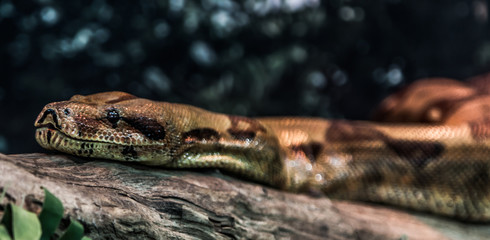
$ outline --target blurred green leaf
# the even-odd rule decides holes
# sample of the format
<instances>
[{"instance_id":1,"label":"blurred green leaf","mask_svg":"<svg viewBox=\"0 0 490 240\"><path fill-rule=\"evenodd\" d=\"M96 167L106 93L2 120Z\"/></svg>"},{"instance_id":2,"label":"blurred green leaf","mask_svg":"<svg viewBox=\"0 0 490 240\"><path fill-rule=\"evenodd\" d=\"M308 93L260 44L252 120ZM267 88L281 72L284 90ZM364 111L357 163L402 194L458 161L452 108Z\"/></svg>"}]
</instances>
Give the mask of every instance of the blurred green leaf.
<instances>
[{"instance_id":1,"label":"blurred green leaf","mask_svg":"<svg viewBox=\"0 0 490 240\"><path fill-rule=\"evenodd\" d=\"M1 225L2 223L11 235L12 233L12 214L10 209L7 205L7 209L6 209L0 222Z\"/></svg>"},{"instance_id":2,"label":"blurred green leaf","mask_svg":"<svg viewBox=\"0 0 490 240\"><path fill-rule=\"evenodd\" d=\"M42 233L41 240L49 240L52 235L55 231L59 224L63 216L64 209L62 204L60 200L52 194L44 187L45 196L42 210L39 216L39 219L41 223Z\"/></svg>"},{"instance_id":3,"label":"blurred green leaf","mask_svg":"<svg viewBox=\"0 0 490 240\"><path fill-rule=\"evenodd\" d=\"M9 233L4 225L0 225L0 239L3 240L11 240L11 238L9 234Z\"/></svg>"},{"instance_id":4,"label":"blurred green leaf","mask_svg":"<svg viewBox=\"0 0 490 240\"><path fill-rule=\"evenodd\" d=\"M93 240L90 238L85 236L81 239L84 240Z\"/></svg>"},{"instance_id":5,"label":"blurred green leaf","mask_svg":"<svg viewBox=\"0 0 490 240\"><path fill-rule=\"evenodd\" d=\"M58 239L61 240L78 240L82 239L84 230L83 225L81 224L77 221L73 219L71 219L71 222L69 226L62 236Z\"/></svg>"},{"instance_id":6,"label":"blurred green leaf","mask_svg":"<svg viewBox=\"0 0 490 240\"><path fill-rule=\"evenodd\" d=\"M0 195L0 203L4 201L3 200L5 196L8 186L4 186L2 191Z\"/></svg>"},{"instance_id":7,"label":"blurred green leaf","mask_svg":"<svg viewBox=\"0 0 490 240\"><path fill-rule=\"evenodd\" d=\"M41 226L36 214L23 209L13 204L9 204L6 209L1 223L5 225L6 228L11 234L15 240L28 240L39 239L41 236Z\"/></svg>"}]
</instances>

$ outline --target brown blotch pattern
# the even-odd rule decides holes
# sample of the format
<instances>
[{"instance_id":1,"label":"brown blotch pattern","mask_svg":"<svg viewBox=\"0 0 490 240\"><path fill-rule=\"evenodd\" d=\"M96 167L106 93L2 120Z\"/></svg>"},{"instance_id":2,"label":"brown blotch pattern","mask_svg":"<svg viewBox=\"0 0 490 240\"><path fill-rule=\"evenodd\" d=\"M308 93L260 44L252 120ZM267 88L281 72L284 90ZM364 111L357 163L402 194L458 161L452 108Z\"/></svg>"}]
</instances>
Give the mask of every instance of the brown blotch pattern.
<instances>
[{"instance_id":1,"label":"brown blotch pattern","mask_svg":"<svg viewBox=\"0 0 490 240\"><path fill-rule=\"evenodd\" d=\"M327 131L325 137L327 141L336 142L369 141L373 141L378 140L384 142L384 144L401 158L409 162L414 167L419 168L423 168L431 161L436 159L444 150L444 146L440 143L436 142L420 141L397 140L389 137L374 128L371 127L367 124L356 122L348 122L339 120L337 121L333 121L331 126Z\"/></svg>"},{"instance_id":2,"label":"brown blotch pattern","mask_svg":"<svg viewBox=\"0 0 490 240\"><path fill-rule=\"evenodd\" d=\"M138 117L136 118L123 118L124 121L137 130L147 137L148 139L153 140L163 140L165 137L166 133L165 128L161 125L155 120L150 118L142 117Z\"/></svg>"},{"instance_id":3,"label":"brown blotch pattern","mask_svg":"<svg viewBox=\"0 0 490 240\"><path fill-rule=\"evenodd\" d=\"M249 140L253 140L256 136L258 132L266 133L267 131L262 124L260 124L257 120L240 116L229 115L231 126L227 131L234 139L244 141Z\"/></svg>"},{"instance_id":4,"label":"brown blotch pattern","mask_svg":"<svg viewBox=\"0 0 490 240\"><path fill-rule=\"evenodd\" d=\"M183 142L187 144L196 142L205 141L217 141L221 138L220 137L219 133L213 129L209 128L197 128L199 129L194 129L183 133L182 138Z\"/></svg>"},{"instance_id":5,"label":"brown blotch pattern","mask_svg":"<svg viewBox=\"0 0 490 240\"><path fill-rule=\"evenodd\" d=\"M420 168L424 168L427 164L433 160L437 159L444 150L444 146L440 143L436 142L418 141L398 140L393 140L387 139L384 143L391 149L400 157L408 161L413 167Z\"/></svg>"},{"instance_id":6,"label":"brown blotch pattern","mask_svg":"<svg viewBox=\"0 0 490 240\"><path fill-rule=\"evenodd\" d=\"M357 122L349 122L341 120L332 121L331 125L326 132L325 137L327 141L349 142L353 141L374 140L382 140L386 138L384 134L366 124Z\"/></svg>"},{"instance_id":7,"label":"brown blotch pattern","mask_svg":"<svg viewBox=\"0 0 490 240\"><path fill-rule=\"evenodd\" d=\"M251 131L244 130L240 130L228 129L228 132L234 139L244 141L248 140L252 140L255 138L256 134L255 132Z\"/></svg>"},{"instance_id":8,"label":"brown blotch pattern","mask_svg":"<svg viewBox=\"0 0 490 240\"><path fill-rule=\"evenodd\" d=\"M299 152L304 154L310 161L311 163L315 163L319 155L323 149L323 145L317 142L312 142L310 143L291 146L290 149L295 152Z\"/></svg>"}]
</instances>

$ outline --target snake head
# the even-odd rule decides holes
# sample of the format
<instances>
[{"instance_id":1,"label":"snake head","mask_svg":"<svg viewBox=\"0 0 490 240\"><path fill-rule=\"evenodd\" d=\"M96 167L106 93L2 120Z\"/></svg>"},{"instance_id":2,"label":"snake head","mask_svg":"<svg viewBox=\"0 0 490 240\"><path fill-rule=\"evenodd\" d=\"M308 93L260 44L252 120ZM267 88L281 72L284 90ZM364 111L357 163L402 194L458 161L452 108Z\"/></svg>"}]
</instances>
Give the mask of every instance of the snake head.
<instances>
[{"instance_id":1,"label":"snake head","mask_svg":"<svg viewBox=\"0 0 490 240\"><path fill-rule=\"evenodd\" d=\"M160 163L170 160L164 157L169 151L170 140L168 140L167 122L161 111L155 111L154 102L136 97L130 94L122 92L106 92L86 96L76 95L69 100L47 104L38 116L35 122L37 142L44 148L60 151L80 156L95 157L128 161L153 161L151 152L159 151Z\"/></svg>"}]
</instances>

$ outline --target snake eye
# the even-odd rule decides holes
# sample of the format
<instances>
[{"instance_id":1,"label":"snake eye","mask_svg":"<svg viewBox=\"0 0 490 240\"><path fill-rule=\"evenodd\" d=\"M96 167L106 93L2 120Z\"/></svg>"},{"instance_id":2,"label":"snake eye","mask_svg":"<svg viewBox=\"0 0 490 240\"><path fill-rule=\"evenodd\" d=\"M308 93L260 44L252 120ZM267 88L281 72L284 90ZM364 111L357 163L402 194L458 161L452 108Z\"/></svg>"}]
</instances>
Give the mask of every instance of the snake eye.
<instances>
[{"instance_id":1,"label":"snake eye","mask_svg":"<svg viewBox=\"0 0 490 240\"><path fill-rule=\"evenodd\" d=\"M109 122L113 124L113 127L115 127L117 123L120 119L121 118L117 110L113 109L107 112L107 116L106 117Z\"/></svg>"},{"instance_id":2,"label":"snake eye","mask_svg":"<svg viewBox=\"0 0 490 240\"><path fill-rule=\"evenodd\" d=\"M66 116L70 116L71 114L71 109L70 108L66 108L64 109L64 113Z\"/></svg>"}]
</instances>

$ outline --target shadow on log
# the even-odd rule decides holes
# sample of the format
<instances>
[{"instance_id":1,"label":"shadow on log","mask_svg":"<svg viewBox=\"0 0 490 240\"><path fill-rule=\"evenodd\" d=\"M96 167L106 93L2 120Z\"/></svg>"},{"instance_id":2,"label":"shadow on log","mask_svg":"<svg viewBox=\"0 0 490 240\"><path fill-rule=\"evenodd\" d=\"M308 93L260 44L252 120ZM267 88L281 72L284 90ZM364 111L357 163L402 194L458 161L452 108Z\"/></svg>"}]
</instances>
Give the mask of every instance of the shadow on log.
<instances>
[{"instance_id":1,"label":"shadow on log","mask_svg":"<svg viewBox=\"0 0 490 240\"><path fill-rule=\"evenodd\" d=\"M8 155L0 155L0 187L8 189L3 204L13 202L19 205L39 205L43 198L41 186L46 187L62 201L65 207L65 214L82 222L86 230L86 235L95 239L313 239L486 239L490 234L490 225L467 224L425 215L414 215L398 210L380 206L342 201L331 201L325 197L317 198L304 195L284 192L225 176L216 171L199 172L168 170L134 164L125 164L110 161L82 159L65 155L30 154Z\"/></svg>"}]
</instances>

